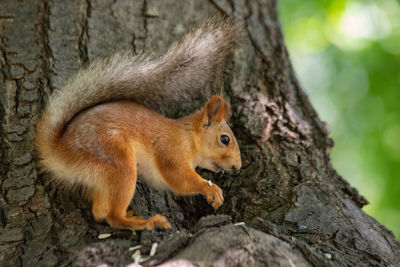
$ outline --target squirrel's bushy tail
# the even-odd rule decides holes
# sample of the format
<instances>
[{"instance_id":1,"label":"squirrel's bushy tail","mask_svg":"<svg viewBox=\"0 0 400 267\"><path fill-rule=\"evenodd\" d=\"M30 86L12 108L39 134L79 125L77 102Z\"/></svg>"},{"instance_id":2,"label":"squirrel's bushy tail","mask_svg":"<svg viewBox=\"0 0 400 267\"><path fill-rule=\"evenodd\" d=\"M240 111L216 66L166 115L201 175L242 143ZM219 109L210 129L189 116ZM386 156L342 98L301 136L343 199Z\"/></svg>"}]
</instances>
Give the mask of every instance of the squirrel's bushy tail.
<instances>
[{"instance_id":1,"label":"squirrel's bushy tail","mask_svg":"<svg viewBox=\"0 0 400 267\"><path fill-rule=\"evenodd\" d=\"M47 106L36 127L36 145L42 157L48 156L46 152L50 152L52 144L59 138L66 124L80 111L102 102L125 99L131 99L154 109L159 109L175 103L190 99L195 95L203 94L205 88L215 89L221 82L224 66L231 54L233 45L237 39L238 31L240 27L225 19L217 20L211 19L205 21L198 27L187 33L179 43L169 49L163 56L156 58L150 58L142 56L136 56L128 51L117 53L108 58L96 60L83 69L73 78L68 81L65 85L50 96Z\"/></svg>"}]
</instances>

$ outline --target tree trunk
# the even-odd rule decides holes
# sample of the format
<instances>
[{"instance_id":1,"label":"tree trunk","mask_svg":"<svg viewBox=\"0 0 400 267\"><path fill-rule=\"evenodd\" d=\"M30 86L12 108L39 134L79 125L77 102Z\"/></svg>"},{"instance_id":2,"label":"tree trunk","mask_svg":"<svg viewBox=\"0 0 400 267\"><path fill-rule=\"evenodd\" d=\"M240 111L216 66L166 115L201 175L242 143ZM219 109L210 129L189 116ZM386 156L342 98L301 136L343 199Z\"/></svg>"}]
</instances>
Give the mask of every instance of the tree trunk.
<instances>
[{"instance_id":1,"label":"tree trunk","mask_svg":"<svg viewBox=\"0 0 400 267\"><path fill-rule=\"evenodd\" d=\"M329 156L333 141L327 137L329 128L320 121L295 76L287 54L277 13L276 1L258 0L190 0L185 1L127 0L33 0L29 1L1 0L0 5L1 63L0 82L1 134L0 191L0 264L7 266L62 266L72 264L88 266L104 263L123 266L133 261L129 247L141 244L142 259L148 254L153 243L160 242L156 255L142 264L153 265L165 262L181 264L244 266L280 265L284 266L375 265L393 266L400 264L400 245L395 240L392 233L360 210L368 202L334 171ZM135 51L152 51L161 55L190 28L207 16L214 16L219 13L232 15L244 21L248 36L235 50L232 66L226 73L224 93L232 104L231 125L239 141L242 153L243 169L238 173L213 175L202 171L203 176L211 178L224 190L225 202L217 215L202 217L214 213L203 197L176 197L169 193L156 191L139 182L132 206L136 213L146 217L159 212L170 219L174 232L156 231L133 232L113 229L94 222L90 212L90 204L77 194L71 195L46 184L45 174L39 174L35 166L36 159L32 144L34 125L44 105L46 96L61 87L65 80L91 59L117 49L130 47ZM99 240L97 235L108 232L112 236L105 240Z\"/></svg>"}]
</instances>

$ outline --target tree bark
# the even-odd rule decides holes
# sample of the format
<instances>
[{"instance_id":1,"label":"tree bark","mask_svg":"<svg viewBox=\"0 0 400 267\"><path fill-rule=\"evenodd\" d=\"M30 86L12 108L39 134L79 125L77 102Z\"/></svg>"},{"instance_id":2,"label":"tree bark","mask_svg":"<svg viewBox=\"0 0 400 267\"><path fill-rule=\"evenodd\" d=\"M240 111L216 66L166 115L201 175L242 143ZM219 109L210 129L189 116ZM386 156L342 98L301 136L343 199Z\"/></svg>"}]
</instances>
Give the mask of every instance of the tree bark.
<instances>
[{"instance_id":1,"label":"tree bark","mask_svg":"<svg viewBox=\"0 0 400 267\"><path fill-rule=\"evenodd\" d=\"M287 266L348 266L371 265L394 266L400 264L400 246L391 232L363 212L360 208L368 202L331 167L329 155L334 142L328 136L328 127L319 119L294 74L285 46L274 0L190 0L186 1L126 0L35 0L27 1L1 0L0 5L1 64L0 81L1 142L0 183L0 266L63 266L72 264L86 266L105 264L123 266L132 262L130 247L140 244L142 257L148 254L153 243L160 243L155 255L142 264L148 265L163 264L169 266L176 264L243 266L280 265ZM160 213L168 217L173 225L174 232L156 231L132 232L112 229L105 225L95 223L90 213L90 204L77 194L71 195L46 184L46 174L40 174L35 166L36 159L32 143L35 122L43 108L47 95L61 87L64 81L86 63L96 57L117 49L131 47L135 52L151 51L161 55L190 28L207 16L213 16L223 13L245 21L246 38L235 50L231 66L226 73L224 92L232 106L231 125L239 141L242 153L243 169L238 173L214 175L201 172L224 190L225 202L217 215L202 217L214 213L203 197L176 197L169 193L156 191L139 182L132 206L136 213L145 216ZM107 241L97 239L101 233L111 233ZM188 113L189 107L181 110L181 114Z\"/></svg>"}]
</instances>

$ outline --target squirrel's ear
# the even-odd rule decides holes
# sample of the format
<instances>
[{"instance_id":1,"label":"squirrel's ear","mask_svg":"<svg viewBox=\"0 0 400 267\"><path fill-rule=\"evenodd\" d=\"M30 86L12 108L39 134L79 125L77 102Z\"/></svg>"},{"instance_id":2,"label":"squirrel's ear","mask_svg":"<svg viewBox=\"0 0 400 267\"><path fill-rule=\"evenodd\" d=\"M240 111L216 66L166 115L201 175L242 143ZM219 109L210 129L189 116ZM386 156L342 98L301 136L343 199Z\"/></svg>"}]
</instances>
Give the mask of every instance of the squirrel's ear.
<instances>
[{"instance_id":1,"label":"squirrel's ear","mask_svg":"<svg viewBox=\"0 0 400 267\"><path fill-rule=\"evenodd\" d=\"M224 120L228 122L230 113L230 105L226 102L224 100L224 111L223 116Z\"/></svg>"},{"instance_id":2,"label":"squirrel's ear","mask_svg":"<svg viewBox=\"0 0 400 267\"><path fill-rule=\"evenodd\" d=\"M207 113L207 117L210 122L219 122L222 120L227 120L229 115L230 109L230 107L228 103L220 96L215 95L217 96L214 96L205 104L204 109Z\"/></svg>"},{"instance_id":3,"label":"squirrel's ear","mask_svg":"<svg viewBox=\"0 0 400 267\"><path fill-rule=\"evenodd\" d=\"M222 121L223 120L227 120L229 115L230 109L230 107L228 103L224 101L224 99L220 96L216 95L211 98L204 106L199 117L199 121L201 121L201 125L203 128L207 128L209 126L213 123L217 123Z\"/></svg>"},{"instance_id":4,"label":"squirrel's ear","mask_svg":"<svg viewBox=\"0 0 400 267\"><path fill-rule=\"evenodd\" d=\"M217 123L228 119L230 111L230 105L226 102L224 100L221 96L213 96L204 106L197 117L195 121L195 126L196 130L200 130L208 127L213 123Z\"/></svg>"}]
</instances>

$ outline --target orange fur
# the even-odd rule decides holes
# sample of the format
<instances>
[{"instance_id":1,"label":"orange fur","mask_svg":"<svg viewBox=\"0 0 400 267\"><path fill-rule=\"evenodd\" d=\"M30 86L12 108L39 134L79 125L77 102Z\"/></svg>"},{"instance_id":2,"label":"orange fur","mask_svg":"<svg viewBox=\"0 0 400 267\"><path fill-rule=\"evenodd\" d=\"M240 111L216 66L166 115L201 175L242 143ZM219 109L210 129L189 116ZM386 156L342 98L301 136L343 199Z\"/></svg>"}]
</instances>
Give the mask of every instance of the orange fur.
<instances>
[{"instance_id":1,"label":"orange fur","mask_svg":"<svg viewBox=\"0 0 400 267\"><path fill-rule=\"evenodd\" d=\"M216 210L223 202L222 190L216 185L210 186L207 181L194 171L197 166L215 171L221 168L228 170L241 168L240 151L236 140L226 121L230 111L229 105L219 96L215 96L200 110L177 120L166 118L136 102L126 101L111 102L95 106L80 113L63 128L61 127L51 136L45 134L43 126L47 119L45 114L37 125L36 144L40 151L42 159L42 165L64 182L71 184L81 184L89 189L92 202L92 212L96 221L107 221L111 227L126 229L152 229L156 225L166 229L171 227L166 218L158 214L146 220L140 217L127 216L127 209L135 190L138 174L146 180L149 184L162 189L170 189L177 195L203 194ZM227 146L221 142L221 135L227 135L231 141Z\"/></svg>"}]
</instances>

